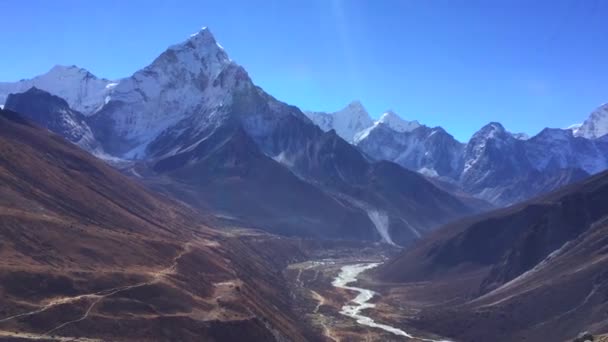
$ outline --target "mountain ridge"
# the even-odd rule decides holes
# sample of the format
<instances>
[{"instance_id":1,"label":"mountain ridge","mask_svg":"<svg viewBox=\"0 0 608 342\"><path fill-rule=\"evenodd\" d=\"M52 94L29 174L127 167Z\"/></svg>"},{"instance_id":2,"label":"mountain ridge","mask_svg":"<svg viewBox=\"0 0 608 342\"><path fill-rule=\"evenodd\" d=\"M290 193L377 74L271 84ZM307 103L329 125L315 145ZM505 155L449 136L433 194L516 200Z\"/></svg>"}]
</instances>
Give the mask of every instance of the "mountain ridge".
<instances>
[{"instance_id":1,"label":"mountain ridge","mask_svg":"<svg viewBox=\"0 0 608 342\"><path fill-rule=\"evenodd\" d=\"M604 205L608 194L608 171L597 175L529 201L448 224L421 240L419 244L383 265L378 271L378 275L393 286L406 286L423 282L432 284L426 289L408 294L408 300L415 302L419 300L426 303L418 320L424 328L442 332L449 336L465 340L480 340L511 341L516 338L542 338L554 340L566 340L587 329L601 332L606 329L604 314L606 303L603 298L608 288L608 279L605 275L606 259L606 233L608 229L608 211ZM452 299L449 303L442 300L441 291L446 291Z\"/></svg>"},{"instance_id":2,"label":"mountain ridge","mask_svg":"<svg viewBox=\"0 0 608 342\"><path fill-rule=\"evenodd\" d=\"M209 218L187 206L147 189L139 182L128 177L59 136L12 111L0 110L0 182L3 186L0 198L1 237L0 286L2 297L0 311L0 339L27 337L44 340L89 338L95 340L156 340L160 337L172 340L195 341L206 340L241 341L244 334L254 341L292 340L303 341L317 338L299 323L290 308L290 300L281 275L275 270L284 267L284 261L305 258L297 243L252 231L242 235L238 231L224 232L212 229Z\"/></svg>"},{"instance_id":3,"label":"mountain ridge","mask_svg":"<svg viewBox=\"0 0 608 342\"><path fill-rule=\"evenodd\" d=\"M515 139L504 137L503 153L517 154L520 161L500 158L479 164L478 170L468 168L482 159L495 158L488 150L472 147L473 138L466 144L460 143L441 127L430 128L415 121L407 121L389 110L374 122L359 100L353 101L343 109L332 114L320 112L301 112L271 97L253 83L246 71L231 60L208 28L203 28L183 42L170 46L151 64L130 76L114 82L96 78L87 71L74 66L53 68L48 74L24 82L42 83L51 93L65 94L72 109L85 108L84 115L109 158L143 159L166 157L188 148L212 134L214 129L237 116L246 130L271 158L279 161L301 175L291 167L295 151L305 146L304 142L276 136L275 132L286 130L298 133L286 127L291 119L278 117L285 114L297 116L296 121L305 121L307 116L323 131L335 129L337 134L356 146L372 160L388 160L445 183L452 183L468 194L500 205L506 205L538 195L540 190L553 189L578 179L578 169L594 175L608 166L602 127L607 116L604 105L594 111L581 127L572 130L575 139L569 142L556 136L552 141L539 139L545 130L530 138L520 133L504 133ZM54 91L48 89L55 81L43 81L64 72L71 87L63 86ZM23 87L25 83L15 84L1 83L0 98L9 89ZM519 171L508 180L501 180L508 169ZM522 179L526 181L516 190L511 184ZM567 146L567 154L558 151L557 146ZM95 83L94 91L81 91ZM541 182L543 186L533 186L532 180ZM489 137L490 144L496 144L499 140ZM549 149L549 155L538 152ZM581 139L588 139L591 143L583 143ZM550 174L546 177L541 176L544 171Z\"/></svg>"},{"instance_id":4,"label":"mountain ridge","mask_svg":"<svg viewBox=\"0 0 608 342\"><path fill-rule=\"evenodd\" d=\"M86 117L79 112L72 110L65 100L35 87L33 87L22 93L14 94L9 94L4 107L8 110L21 113L38 124L64 137L71 142L90 152L97 153L101 152L100 147L91 129L86 121Z\"/></svg>"},{"instance_id":5,"label":"mountain ridge","mask_svg":"<svg viewBox=\"0 0 608 342\"><path fill-rule=\"evenodd\" d=\"M46 73L30 79L25 79L15 82L0 82L0 104L4 104L9 94L23 92L33 87L39 88L62 98L67 101L70 107L86 115L90 115L100 108L103 104L107 95L116 84L116 82L97 77L87 70L74 65L70 66L56 65Z\"/></svg>"},{"instance_id":6,"label":"mountain ridge","mask_svg":"<svg viewBox=\"0 0 608 342\"><path fill-rule=\"evenodd\" d=\"M608 153L603 138L585 137L579 129L557 129L547 128L532 137L522 133L509 133L499 122L490 122L478 130L467 143L463 144L458 141L441 127L430 128L415 121L405 121L390 111L368 127L354 134L353 143L374 160L389 160L429 177L458 186L462 191L500 206L516 203L578 180L588 174L594 174L608 168ZM586 121L588 126L597 121L597 126L602 127L602 117L608 117L600 108L590 115L590 119ZM387 117L392 117L397 124L389 125L384 122ZM331 124L332 114L324 114L326 118L324 122ZM513 185L520 182L518 188Z\"/></svg>"},{"instance_id":7,"label":"mountain ridge","mask_svg":"<svg viewBox=\"0 0 608 342\"><path fill-rule=\"evenodd\" d=\"M438 189L422 176L407 170L379 167L356 148L331 131L323 132L298 108L279 101L254 84L244 68L233 62L208 29L204 28L184 41L169 47L149 65L122 79L105 96L103 106L87 117L86 122L106 154L119 160L115 164L130 174L141 176L141 180L158 190L204 210L215 210L273 232L330 238L365 239L407 245L423 233L452 218L479 210L463 198ZM273 178L282 183L286 190L270 190ZM353 103L351 108L364 113L361 104ZM407 182L413 184L412 190L400 185ZM301 199L292 197L297 192L304 194ZM184 184L189 184L193 189L186 189ZM384 220L374 220L380 214Z\"/></svg>"}]
</instances>

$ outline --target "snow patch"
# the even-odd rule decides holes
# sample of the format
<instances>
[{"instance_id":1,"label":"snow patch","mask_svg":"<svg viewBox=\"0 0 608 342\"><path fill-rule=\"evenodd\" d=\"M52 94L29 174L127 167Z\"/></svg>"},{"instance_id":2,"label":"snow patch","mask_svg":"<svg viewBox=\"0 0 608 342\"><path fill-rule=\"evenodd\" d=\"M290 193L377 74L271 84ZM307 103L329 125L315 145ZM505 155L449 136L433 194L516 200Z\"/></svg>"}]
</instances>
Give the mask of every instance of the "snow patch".
<instances>
[{"instance_id":1,"label":"snow patch","mask_svg":"<svg viewBox=\"0 0 608 342\"><path fill-rule=\"evenodd\" d=\"M113 88L107 85L118 83L103 79L98 78L86 70L75 66L63 66L57 65L48 72L42 75L37 76L31 79L27 79L16 82L0 82L0 104L4 104L9 94L14 93L22 93L33 87L39 88L64 99L69 104L70 108L74 109L86 115L91 115L103 105L105 98Z\"/></svg>"},{"instance_id":2,"label":"snow patch","mask_svg":"<svg viewBox=\"0 0 608 342\"><path fill-rule=\"evenodd\" d=\"M521 140L526 140L530 139L530 137L527 133L523 133L524 132L520 133L514 133L510 134L516 139Z\"/></svg>"},{"instance_id":3,"label":"snow patch","mask_svg":"<svg viewBox=\"0 0 608 342\"><path fill-rule=\"evenodd\" d=\"M407 121L403 119L394 112L389 110L389 111L385 112L376 123L381 123L386 125L393 130L399 132L410 132L421 126L418 121Z\"/></svg>"},{"instance_id":4,"label":"snow patch","mask_svg":"<svg viewBox=\"0 0 608 342\"><path fill-rule=\"evenodd\" d=\"M590 139L594 139L599 138L608 134L608 104L603 104L590 114L589 118L577 129L574 132L576 136L581 136Z\"/></svg>"},{"instance_id":5,"label":"snow patch","mask_svg":"<svg viewBox=\"0 0 608 342\"><path fill-rule=\"evenodd\" d=\"M439 176L436 170L430 168L424 167L420 169L419 168L418 172L428 177L430 177L434 178Z\"/></svg>"},{"instance_id":6,"label":"snow patch","mask_svg":"<svg viewBox=\"0 0 608 342\"><path fill-rule=\"evenodd\" d=\"M343 109L333 113L317 112L305 112L306 115L318 126L324 131L328 131L334 129L338 135L350 143L353 143L356 135L363 130L373 125L373 122L367 111L359 101L353 101Z\"/></svg>"}]
</instances>

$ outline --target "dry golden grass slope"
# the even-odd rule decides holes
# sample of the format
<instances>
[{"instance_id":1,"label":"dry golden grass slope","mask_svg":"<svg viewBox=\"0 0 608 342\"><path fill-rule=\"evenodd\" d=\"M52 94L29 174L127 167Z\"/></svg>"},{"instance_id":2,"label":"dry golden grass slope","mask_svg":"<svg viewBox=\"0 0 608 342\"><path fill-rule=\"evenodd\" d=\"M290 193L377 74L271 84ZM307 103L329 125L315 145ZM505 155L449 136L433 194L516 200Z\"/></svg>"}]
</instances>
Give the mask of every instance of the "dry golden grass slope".
<instances>
[{"instance_id":1,"label":"dry golden grass slope","mask_svg":"<svg viewBox=\"0 0 608 342\"><path fill-rule=\"evenodd\" d=\"M301 341L309 338L290 310L290 298L278 270L290 258L303 257L290 241L258 233L220 233L204 225L199 214L189 208L154 193L56 135L39 128L12 112L0 111L0 339L31 339L127 341L167 340L198 341L242 341L245 335L250 342L283 339Z\"/></svg>"}]
</instances>

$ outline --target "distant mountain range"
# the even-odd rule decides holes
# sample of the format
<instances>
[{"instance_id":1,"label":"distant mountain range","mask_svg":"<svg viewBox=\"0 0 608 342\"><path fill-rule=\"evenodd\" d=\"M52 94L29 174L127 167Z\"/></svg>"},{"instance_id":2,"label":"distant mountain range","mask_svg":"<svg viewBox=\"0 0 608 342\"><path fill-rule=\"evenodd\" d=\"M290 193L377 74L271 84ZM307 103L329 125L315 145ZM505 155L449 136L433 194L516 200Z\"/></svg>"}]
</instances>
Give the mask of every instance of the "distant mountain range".
<instances>
[{"instance_id":1,"label":"distant mountain range","mask_svg":"<svg viewBox=\"0 0 608 342\"><path fill-rule=\"evenodd\" d=\"M507 131L499 122L488 123L463 144L443 129L405 120L390 110L374 121L357 100L336 113L308 112L279 101L254 84L245 69L233 61L205 27L182 42L169 47L149 65L120 80L105 80L77 66L56 66L47 73L28 80L0 84L0 219L0 292L4 298L0 312L0 336L16 339L52 339L58 331L66 341L86 336L101 340L127 339L206 340L299 341L320 340L320 331L306 329L301 316L313 302L317 311L340 309L340 300L322 294L300 301L298 292L315 293L302 286L306 276L325 283L341 265L328 262L328 273L308 268L293 275L298 288L288 288L284 269L311 257L305 254L318 247L324 258L341 246L411 246L376 269L374 278L357 278L379 287L377 318L463 341L564 340L587 328L602 332L607 330L608 256L608 105L601 106L581 124L565 129L546 128L533 137Z\"/></svg>"},{"instance_id":2,"label":"distant mountain range","mask_svg":"<svg viewBox=\"0 0 608 342\"><path fill-rule=\"evenodd\" d=\"M328 238L362 239L404 245L418 238L427 231L452 219L490 207L461 193L452 194L439 188L423 176L386 161L373 161L333 132L324 132L296 107L278 101L254 84L245 70L230 59L208 29L204 28L182 43L171 46L148 66L123 79L114 81L100 79L77 67L55 67L48 73L30 80L0 84L0 90L7 92L22 91L19 95L6 94L6 108L23 114L147 183L155 189L172 195L194 206L214 212L225 219L284 234ZM398 125L396 116L385 120Z\"/></svg>"},{"instance_id":3,"label":"distant mountain range","mask_svg":"<svg viewBox=\"0 0 608 342\"><path fill-rule=\"evenodd\" d=\"M608 168L608 146L606 136L608 132L608 105L604 105L594 111L584 123L567 129L546 129L531 138L524 134L508 132L500 123L493 122L483 127L466 143L461 143L441 127L428 127L416 121L405 121L390 110L374 122L360 102L356 101L336 113L306 112L310 119L325 131L332 130L362 150L366 155L375 160L389 160L442 182L447 183L469 194L501 206L524 200L557 188Z\"/></svg>"},{"instance_id":4,"label":"distant mountain range","mask_svg":"<svg viewBox=\"0 0 608 342\"><path fill-rule=\"evenodd\" d=\"M24 92L33 87L45 90L65 100L71 108L86 115L90 114L100 109L103 105L107 95L117 83L104 79L98 78L86 70L75 66L58 66L53 67L48 73L33 78L16 82L0 82L0 103L5 103L9 94Z\"/></svg>"},{"instance_id":5,"label":"distant mountain range","mask_svg":"<svg viewBox=\"0 0 608 342\"><path fill-rule=\"evenodd\" d=\"M361 103L356 101L336 113L306 112L276 100L254 84L245 70L231 59L206 27L182 43L171 46L149 65L128 77L114 81L98 78L82 68L56 66L45 75L13 83L0 83L0 100L5 99L6 108L22 113L98 156L142 177L154 187L172 194L192 204L215 210L228 217L281 233L333 237L346 236L404 244L447 220L489 207L473 197L501 206L534 197L608 168L607 108L602 105L582 125L567 129L546 129L533 137L508 132L500 123L490 123L482 128L466 143L459 142L441 127L430 128L415 121L406 121L390 110L374 122ZM430 181L405 170L383 162L393 162L427 177ZM288 193L299 193L290 202L284 201ZM273 191L268 191L278 179L283 183Z\"/></svg>"}]
</instances>

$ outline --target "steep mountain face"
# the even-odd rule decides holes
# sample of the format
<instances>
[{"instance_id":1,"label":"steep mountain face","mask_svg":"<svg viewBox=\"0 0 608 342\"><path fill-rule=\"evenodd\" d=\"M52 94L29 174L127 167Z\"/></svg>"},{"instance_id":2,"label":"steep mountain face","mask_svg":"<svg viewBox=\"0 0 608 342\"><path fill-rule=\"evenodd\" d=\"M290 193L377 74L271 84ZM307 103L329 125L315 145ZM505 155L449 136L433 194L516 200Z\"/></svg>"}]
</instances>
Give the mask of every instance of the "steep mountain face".
<instances>
[{"instance_id":1,"label":"steep mountain face","mask_svg":"<svg viewBox=\"0 0 608 342\"><path fill-rule=\"evenodd\" d=\"M325 132L333 129L341 137L352 144L359 140L371 129L380 124L382 124L398 132L409 132L421 126L417 121L406 121L392 111L388 111L382 114L378 121L373 121L367 111L359 101L353 101L343 109L334 113L318 112L312 112L310 111L304 112L315 124Z\"/></svg>"},{"instance_id":2,"label":"steep mountain face","mask_svg":"<svg viewBox=\"0 0 608 342\"><path fill-rule=\"evenodd\" d=\"M461 157L464 145L457 141L440 127L432 128L425 126L420 126L412 130L397 131L381 121L364 131L358 136L355 144L368 155L378 160L388 160L393 161L411 170L417 171L428 176L453 178L457 177L460 171Z\"/></svg>"},{"instance_id":3,"label":"steep mountain face","mask_svg":"<svg viewBox=\"0 0 608 342\"><path fill-rule=\"evenodd\" d=\"M65 100L40 89L33 87L23 93L15 94L9 94L5 104L5 109L19 112L39 125L48 129L60 135L84 149L93 152L100 152L100 147L91 130L87 123L84 115L71 109Z\"/></svg>"},{"instance_id":4,"label":"steep mountain face","mask_svg":"<svg viewBox=\"0 0 608 342\"><path fill-rule=\"evenodd\" d=\"M157 161L153 166L152 174L144 168L136 171L154 188L171 194L197 207L207 209L233 221L282 234L321 238L354 239L378 241L401 245L408 244L417 239L429 229L471 210L474 206L437 188L419 175L391 163L370 163L352 146L331 131L323 134L312 125L299 126L292 122L287 127L301 134L308 128L310 132L319 134L291 157L291 169L267 156L241 126L224 126L191 149ZM292 132L285 137L295 137Z\"/></svg>"},{"instance_id":5,"label":"steep mountain face","mask_svg":"<svg viewBox=\"0 0 608 342\"><path fill-rule=\"evenodd\" d=\"M467 176L467 165L476 159L475 153L467 153L485 144L484 140L480 142L475 138L486 129L476 133L467 146L464 157L465 168L460 180L464 189L482 198L501 204L508 204L527 199L581 179L589 175L596 174L608 168L608 146L605 139L599 138L603 135L602 129L607 106L603 106L593 112L583 125L571 127L567 129L555 129L547 128L531 138L513 140L503 135L501 143L502 148L501 153L510 157L500 156L496 153L494 157L488 159L488 163L477 168L477 173L472 176ZM488 178L495 178L489 182L483 180ZM502 172L510 168L512 171Z\"/></svg>"},{"instance_id":6,"label":"steep mountain face","mask_svg":"<svg viewBox=\"0 0 608 342\"><path fill-rule=\"evenodd\" d=\"M323 191L298 178L281 164L264 154L249 135L239 126L231 127L227 126L217 130L208 138L189 150L158 161L153 167L154 175L148 177L145 181L154 188L168 193L189 203L247 226L268 230L284 235L340 239L345 237L364 240L377 240L381 238L375 231L373 224L364 212L345 201L337 200Z\"/></svg>"},{"instance_id":7,"label":"steep mountain face","mask_svg":"<svg viewBox=\"0 0 608 342\"><path fill-rule=\"evenodd\" d=\"M114 83L95 77L85 70L74 67L55 67L47 74L21 82L0 84L0 93L34 84L66 99L71 108L87 116L86 121L98 142L83 139L84 148L102 150L114 157L139 160L156 160L187 152L225 126L241 126L256 144L262 153L280 163L309 183L318 181L302 164L306 162L300 152L322 137L322 131L335 130L338 136L355 145L372 160L389 160L430 177L435 177L445 184L498 205L508 204L537 195L539 190L549 190L605 168L606 160L605 145L600 138L590 143L582 138L572 140L559 138L558 132L540 134L536 139L527 139L522 135L507 133L501 126L501 134L483 138L485 127L465 146L439 127L431 128L421 125L416 121L405 121L390 110L374 123L360 102L356 101L336 113L308 113L308 118L298 109L278 101L254 85L245 70L231 60L208 29L204 28L184 42L170 47L150 65L126 78ZM55 130L77 144L79 132L70 132L67 122L63 128ZM81 117L75 114L62 121L75 121L79 127L85 127ZM587 122L601 122L601 108ZM89 136L86 128L82 128L82 137ZM320 131L310 125L311 120L320 127ZM569 148L568 153L562 152L565 145ZM549 155L541 151L551 150Z\"/></svg>"},{"instance_id":8,"label":"steep mountain face","mask_svg":"<svg viewBox=\"0 0 608 342\"><path fill-rule=\"evenodd\" d=\"M280 271L287 261L305 257L296 243L252 231L242 235L235 231L224 233L208 228L210 220L189 208L151 191L56 135L13 112L1 110L0 118L0 338L4 340L14 339L131 341L135 340L242 341L243 335L253 341L303 341L319 339L300 324L291 310L291 298Z\"/></svg>"},{"instance_id":9,"label":"steep mountain face","mask_svg":"<svg viewBox=\"0 0 608 342\"><path fill-rule=\"evenodd\" d=\"M411 131L399 132L380 122L361 133L355 143L357 147L376 160L390 160L410 169L451 185L454 191L462 191L495 204L504 205L527 199L581 179L604 168L605 152L600 143L572 137L572 141L561 142L555 137L550 137L548 131L532 139L519 139L507 131L498 123L490 123L477 132L466 145L457 141L440 127L432 128L421 126ZM568 134L563 130L555 130L554 134ZM564 149L562 145L568 145L569 149Z\"/></svg>"},{"instance_id":10,"label":"steep mountain face","mask_svg":"<svg viewBox=\"0 0 608 342\"><path fill-rule=\"evenodd\" d=\"M422 125L417 121L408 121L403 119L394 112L390 110L381 115L377 121L372 121L369 115L357 100L342 110L334 113L312 112L305 112L308 117L325 132L334 129L338 135L347 141L354 144L374 160L387 160L395 162L411 170L417 171L428 176L453 177L458 175L461 155L464 145L457 141L440 127L432 128Z\"/></svg>"},{"instance_id":11,"label":"steep mountain face","mask_svg":"<svg viewBox=\"0 0 608 342\"><path fill-rule=\"evenodd\" d=\"M550 169L565 169L575 166L583 170L589 174L596 174L608 168L608 145L605 141L599 140L591 140L580 137L575 137L571 130L553 129L547 128L531 139L527 145L527 157L538 170L544 171Z\"/></svg>"},{"instance_id":12,"label":"steep mountain face","mask_svg":"<svg viewBox=\"0 0 608 342\"><path fill-rule=\"evenodd\" d=\"M460 143L440 127L432 128L421 126L411 131L399 131L383 124L377 123L371 127L359 133L355 141L357 147L376 160L390 160L410 169L451 184L464 192L498 205L506 205L522 201L599 172L608 168L608 150L604 139L589 139L573 135L572 130L546 129L532 138L508 132L500 123L490 123L475 133L467 144Z\"/></svg>"},{"instance_id":13,"label":"steep mountain face","mask_svg":"<svg viewBox=\"0 0 608 342\"><path fill-rule=\"evenodd\" d=\"M382 114L380 118L376 123L380 123L385 125L395 131L400 132L410 132L421 126L418 121L407 121L403 119L394 112L390 110Z\"/></svg>"},{"instance_id":14,"label":"steep mountain face","mask_svg":"<svg viewBox=\"0 0 608 342\"><path fill-rule=\"evenodd\" d=\"M355 148L342 139L333 131L324 133L308 121L301 120L294 116L285 116L276 124L274 132L254 137L246 129L240 120L230 119L201 141L170 156L161 158L154 162L154 175L148 177L157 189L161 188L196 206L213 209L241 222L282 234L331 238L382 240L389 243L406 244L418 238L426 231L450 219L472 211L472 206L440 190L419 175L392 164L398 171L392 174L377 173L375 163L371 163ZM173 181L168 183L159 180L167 177ZM410 186L397 186L402 182L409 182ZM387 185L377 186L378 181ZM419 184L420 190L413 184Z\"/></svg>"},{"instance_id":15,"label":"steep mountain face","mask_svg":"<svg viewBox=\"0 0 608 342\"><path fill-rule=\"evenodd\" d=\"M608 134L608 104L604 104L591 113L589 117L580 127L576 127L574 131L575 135L583 137L590 139L594 139L599 138Z\"/></svg>"},{"instance_id":16,"label":"steep mountain face","mask_svg":"<svg viewBox=\"0 0 608 342\"><path fill-rule=\"evenodd\" d=\"M405 121L392 111L385 112L376 122L370 123L368 114L351 108L361 108L359 102L339 112L331 114L308 111L307 116L324 131L335 129L338 134L361 149L370 159L394 161L404 167L431 177L455 190L464 192L497 205L503 206L534 197L608 168L608 151L605 144L608 127L608 105L604 105L593 112L585 123L564 129L546 129L532 138L526 134L508 132L498 123L491 123L483 127L465 144L460 143L440 127L431 128L414 121ZM367 127L356 132L352 131L363 125L351 123L368 123ZM336 121L349 124L336 124Z\"/></svg>"},{"instance_id":17,"label":"steep mountain face","mask_svg":"<svg viewBox=\"0 0 608 342\"><path fill-rule=\"evenodd\" d=\"M0 82L0 104L4 104L7 99L9 94L24 92L33 87L44 90L67 101L71 108L85 115L90 115L100 108L104 103L108 94L116 84L116 82L98 78L86 70L75 66L58 66L53 67L48 73L29 79L23 80L16 82Z\"/></svg>"},{"instance_id":18,"label":"steep mountain face","mask_svg":"<svg viewBox=\"0 0 608 342\"><path fill-rule=\"evenodd\" d=\"M468 144L464 154L464 169L459 181L467 192L495 203L508 204L527 199L558 188L608 168L608 147L605 142L573 136L572 131L560 129L546 129L528 140L518 140L511 136L500 124L493 123L486 126L476 133Z\"/></svg>"},{"instance_id":19,"label":"steep mountain face","mask_svg":"<svg viewBox=\"0 0 608 342\"><path fill-rule=\"evenodd\" d=\"M469 341L534 339L567 340L585 330L600 331L607 328L605 318L608 281L605 270L608 265L605 236L608 232L608 173L602 173L583 182L572 185L533 201L452 224L442 228L410 250L383 266L378 274L389 282L416 282L434 280L433 292L452 283L452 301L447 304L446 298L437 298L437 302L427 306L420 319L421 326L432 327L453 337ZM415 298L410 294L409 300L415 302ZM428 300L427 294L419 293Z\"/></svg>"},{"instance_id":20,"label":"steep mountain face","mask_svg":"<svg viewBox=\"0 0 608 342\"><path fill-rule=\"evenodd\" d=\"M331 130L319 138L310 141L308 145L297 154L293 169L310 181L320 185L335 196L350 203L366 212L385 241L391 243L406 244L417 238L449 217L461 216L457 213L469 212L472 205L456 197L441 190L416 173L389 162L377 162L371 163L353 146L342 139Z\"/></svg>"},{"instance_id":21,"label":"steep mountain face","mask_svg":"<svg viewBox=\"0 0 608 342\"><path fill-rule=\"evenodd\" d=\"M345 140L352 143L354 140L357 133L371 126L373 122L367 111L359 101L353 101L341 110L333 113L317 112L305 112L306 115L318 126L324 131L335 130L337 134Z\"/></svg>"},{"instance_id":22,"label":"steep mountain face","mask_svg":"<svg viewBox=\"0 0 608 342\"><path fill-rule=\"evenodd\" d=\"M490 123L474 134L464 150L463 157L463 169L459 181L467 192L474 194L481 198L487 199L495 203L501 201L502 191L503 186L510 183L514 177L525 175L532 171L533 167L525 157L524 142L516 139L498 123Z\"/></svg>"},{"instance_id":23,"label":"steep mountain face","mask_svg":"<svg viewBox=\"0 0 608 342\"><path fill-rule=\"evenodd\" d=\"M472 136L464 151L463 178L469 178L484 180L480 177L471 177L467 175L476 173L492 165L488 159L494 157L504 157L504 164L497 167L513 169L514 172L518 167L515 152L519 152L518 149L521 145L512 135L508 133L500 123L492 122L482 128Z\"/></svg>"},{"instance_id":24,"label":"steep mountain face","mask_svg":"<svg viewBox=\"0 0 608 342\"><path fill-rule=\"evenodd\" d=\"M229 125L241 125L269 156L280 158L288 149L297 149L297 145L289 146L276 135L293 119L310 122L298 109L275 100L253 84L246 71L231 60L206 27L183 43L172 46L157 58L152 64L123 80L116 86L104 107L90 118L90 123L106 150L111 154L130 159L156 158L176 154L206 139L218 128Z\"/></svg>"},{"instance_id":25,"label":"steep mountain face","mask_svg":"<svg viewBox=\"0 0 608 342\"><path fill-rule=\"evenodd\" d=\"M378 240L398 244L410 243L424 232L452 218L473 212L472 206L438 189L419 175L404 170L400 171L410 183L420 182L429 196L416 200L417 193L406 187L399 186L393 173L374 173L376 166L351 145L331 131L323 132L297 108L278 101L253 84L245 70L231 60L208 29L204 28L184 42L170 47L147 67L120 81L107 96L105 106L86 119L105 152L117 157L134 160L135 164L129 172L142 176L143 181L192 205L216 211L234 220L282 234L335 238ZM354 132L371 123L363 107L356 102L334 116L341 132ZM394 195L394 189L374 186L376 182L395 185L400 192ZM386 117L387 124L404 124ZM349 120L354 113L357 120Z\"/></svg>"},{"instance_id":26,"label":"steep mountain face","mask_svg":"<svg viewBox=\"0 0 608 342\"><path fill-rule=\"evenodd\" d=\"M182 120L197 115L202 121L213 120L213 116L222 116L217 111L230 100L230 91L241 86L240 79L245 76L231 61L207 29L203 29L185 42L171 47L154 60L152 64L124 79L115 86L104 107L91 118L91 124L99 135L99 139L109 153L127 158L142 158L147 156L147 146L162 133Z\"/></svg>"}]
</instances>

